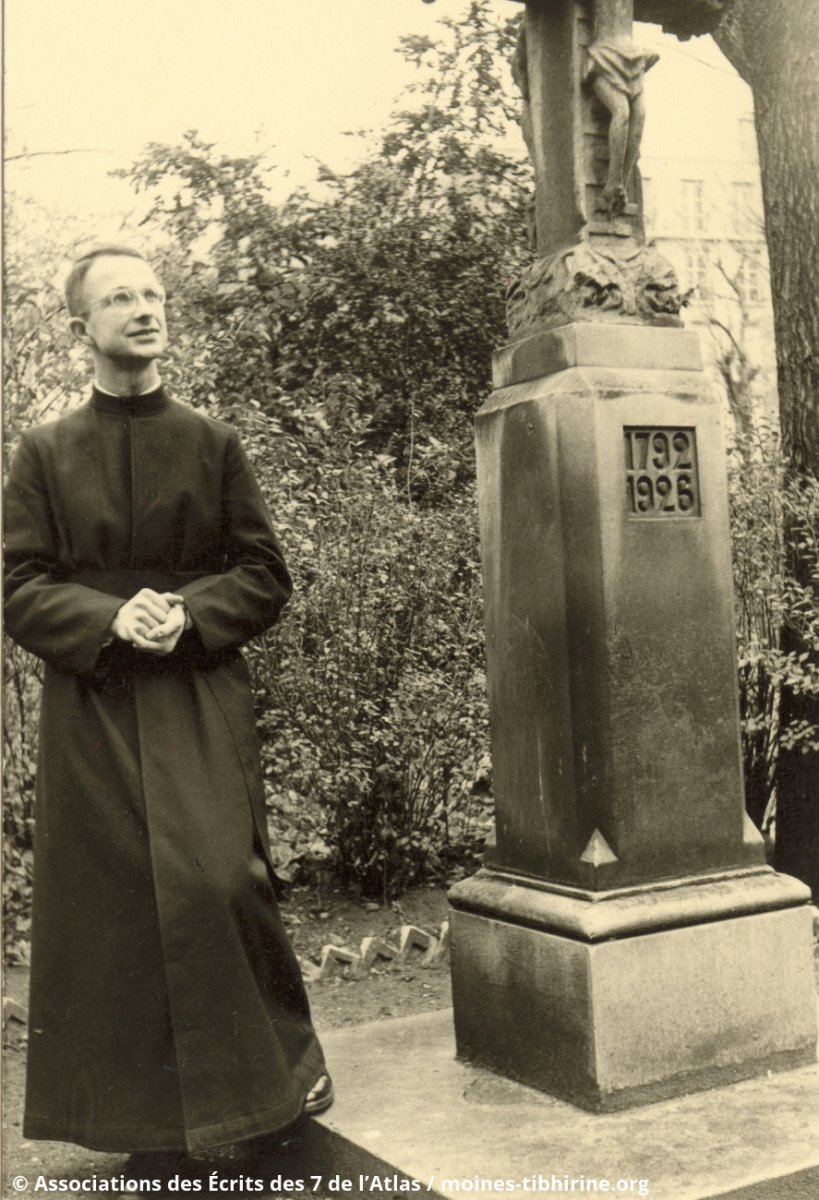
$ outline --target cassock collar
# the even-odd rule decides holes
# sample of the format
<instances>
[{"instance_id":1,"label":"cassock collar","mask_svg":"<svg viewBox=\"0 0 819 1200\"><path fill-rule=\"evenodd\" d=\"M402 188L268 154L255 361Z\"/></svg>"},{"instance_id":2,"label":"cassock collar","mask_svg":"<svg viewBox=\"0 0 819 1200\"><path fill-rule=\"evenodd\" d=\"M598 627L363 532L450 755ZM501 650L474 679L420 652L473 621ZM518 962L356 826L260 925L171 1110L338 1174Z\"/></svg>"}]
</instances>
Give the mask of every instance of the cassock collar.
<instances>
[{"instance_id":1,"label":"cassock collar","mask_svg":"<svg viewBox=\"0 0 819 1200\"><path fill-rule=\"evenodd\" d=\"M131 416L142 416L157 412L166 406L168 401L162 385L151 391L141 395L124 397L116 396L100 391L95 385L92 390L91 401L92 407L100 411L115 415L124 414Z\"/></svg>"}]
</instances>

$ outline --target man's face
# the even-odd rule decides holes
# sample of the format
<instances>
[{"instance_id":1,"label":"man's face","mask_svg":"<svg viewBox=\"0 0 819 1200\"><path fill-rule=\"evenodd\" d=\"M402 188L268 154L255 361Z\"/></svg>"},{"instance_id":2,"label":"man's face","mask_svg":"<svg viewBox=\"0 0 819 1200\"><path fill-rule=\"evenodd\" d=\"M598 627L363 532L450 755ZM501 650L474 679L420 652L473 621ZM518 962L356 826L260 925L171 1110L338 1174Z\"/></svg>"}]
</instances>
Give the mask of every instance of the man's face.
<instances>
[{"instance_id":1,"label":"man's face","mask_svg":"<svg viewBox=\"0 0 819 1200\"><path fill-rule=\"evenodd\" d=\"M131 366L151 361L160 355L168 344L164 307L156 297L162 295L161 286L148 263L138 258L127 256L102 256L93 262L83 281L82 296L81 340L88 339L95 352L120 366ZM129 305L126 292L129 288L135 295L135 302ZM79 331L81 325L75 324L75 330Z\"/></svg>"}]
</instances>

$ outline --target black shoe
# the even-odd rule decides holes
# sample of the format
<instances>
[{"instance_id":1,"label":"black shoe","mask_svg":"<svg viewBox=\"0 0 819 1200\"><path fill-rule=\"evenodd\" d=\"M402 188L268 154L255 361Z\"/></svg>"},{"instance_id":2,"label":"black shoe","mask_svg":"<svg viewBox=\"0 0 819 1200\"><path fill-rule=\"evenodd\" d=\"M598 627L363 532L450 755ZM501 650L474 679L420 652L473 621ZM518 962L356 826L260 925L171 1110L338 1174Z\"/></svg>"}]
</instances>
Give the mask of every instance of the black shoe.
<instances>
[{"instance_id":1,"label":"black shoe","mask_svg":"<svg viewBox=\"0 0 819 1200\"><path fill-rule=\"evenodd\" d=\"M306 1116L313 1116L319 1114L327 1110L334 1103L334 1090L332 1081L328 1073L323 1072L319 1077L313 1087L308 1093L304 1104L303 1111Z\"/></svg>"}]
</instances>

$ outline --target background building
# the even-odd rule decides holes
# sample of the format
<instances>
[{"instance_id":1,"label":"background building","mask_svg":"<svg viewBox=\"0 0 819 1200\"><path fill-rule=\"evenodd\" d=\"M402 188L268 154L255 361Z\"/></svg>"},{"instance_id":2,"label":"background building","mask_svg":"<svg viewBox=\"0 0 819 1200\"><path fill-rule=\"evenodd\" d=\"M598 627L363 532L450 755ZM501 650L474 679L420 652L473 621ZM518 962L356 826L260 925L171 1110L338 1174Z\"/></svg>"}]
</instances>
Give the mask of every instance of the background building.
<instances>
[{"instance_id":1,"label":"background building","mask_svg":"<svg viewBox=\"0 0 819 1200\"><path fill-rule=\"evenodd\" d=\"M759 420L777 421L776 367L768 264L751 93L708 37L681 44L657 34L653 27L642 27L640 41L657 49L662 60L646 77L648 119L641 162L647 233L676 267L682 288L693 293L685 313L686 325L700 329L710 376L725 395L727 409L740 428Z\"/></svg>"}]
</instances>

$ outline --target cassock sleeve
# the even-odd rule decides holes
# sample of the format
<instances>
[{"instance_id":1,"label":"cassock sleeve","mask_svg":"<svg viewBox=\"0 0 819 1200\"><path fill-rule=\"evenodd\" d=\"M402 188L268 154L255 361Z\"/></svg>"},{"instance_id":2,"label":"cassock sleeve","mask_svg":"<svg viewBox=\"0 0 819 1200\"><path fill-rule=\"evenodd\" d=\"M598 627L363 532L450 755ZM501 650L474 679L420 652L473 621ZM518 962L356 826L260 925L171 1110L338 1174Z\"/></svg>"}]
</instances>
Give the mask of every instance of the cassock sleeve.
<instances>
[{"instance_id":1,"label":"cassock sleeve","mask_svg":"<svg viewBox=\"0 0 819 1200\"><path fill-rule=\"evenodd\" d=\"M123 600L83 585L60 579L57 560L57 539L53 511L37 449L28 435L24 434L9 471L4 504L6 540L4 589L6 631L21 646L60 670L76 674L93 673L102 647L109 637L111 623Z\"/></svg>"},{"instance_id":2,"label":"cassock sleeve","mask_svg":"<svg viewBox=\"0 0 819 1200\"><path fill-rule=\"evenodd\" d=\"M239 646L274 624L291 594L292 585L257 482L237 435L233 434L227 448L222 486L222 513L227 555L224 573L204 576L177 589L182 596L204 649L210 653Z\"/></svg>"}]
</instances>

